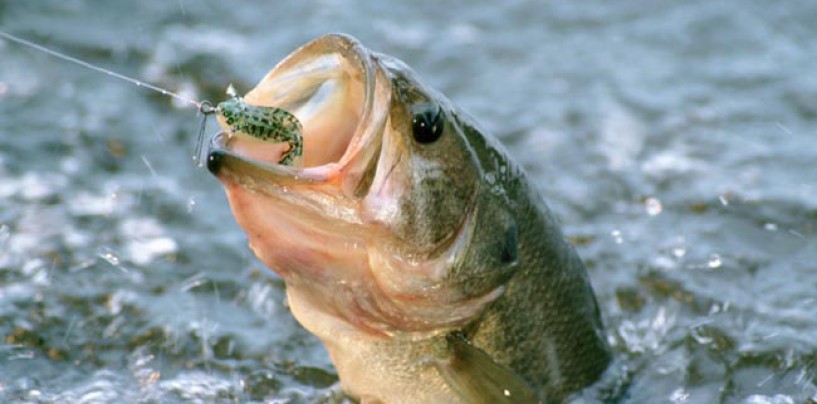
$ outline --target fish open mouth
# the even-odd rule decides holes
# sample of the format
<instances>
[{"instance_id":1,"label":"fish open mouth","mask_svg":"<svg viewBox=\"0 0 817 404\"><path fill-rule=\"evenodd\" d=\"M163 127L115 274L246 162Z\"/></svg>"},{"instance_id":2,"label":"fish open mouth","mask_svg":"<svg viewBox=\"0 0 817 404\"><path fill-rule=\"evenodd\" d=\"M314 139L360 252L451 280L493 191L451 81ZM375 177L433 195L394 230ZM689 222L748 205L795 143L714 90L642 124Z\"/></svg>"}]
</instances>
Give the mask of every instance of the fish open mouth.
<instances>
[{"instance_id":1,"label":"fish open mouth","mask_svg":"<svg viewBox=\"0 0 817 404\"><path fill-rule=\"evenodd\" d=\"M412 239L423 230L415 219L423 216L410 213L438 205L417 203L414 197L412 159L406 142L408 112L404 100L392 99L392 80L397 73L407 74L402 63L371 53L349 36L330 34L300 47L269 72L260 83L243 97L246 104L280 108L293 114L302 124L302 156L289 164L279 164L289 145L223 132L211 139L207 162L208 169L221 180L236 221L246 231L250 248L259 259L285 279L291 308L301 320L322 313L378 335L400 331L419 332L463 324L503 292L501 287L481 293L464 293L447 284L447 269L465 249L473 227L468 220L473 202L463 201L467 208L444 228L443 238ZM436 181L443 175L442 166L422 161L415 168ZM402 97L401 89L395 89L395 97ZM421 195L439 195L433 191Z\"/></svg>"},{"instance_id":2,"label":"fish open mouth","mask_svg":"<svg viewBox=\"0 0 817 404\"><path fill-rule=\"evenodd\" d=\"M379 153L382 132L386 118L389 93L386 77L374 66L370 53L353 38L344 35L330 34L317 39L296 50L269 72L258 85L244 96L244 100L250 105L278 107L291 113L302 123L303 155L290 166L276 164L289 147L286 143L271 143L244 136L232 136L223 131L211 140L208 156L208 167L212 173L220 177L227 172L233 181L251 180L256 184L260 181L278 184L295 185L336 184L345 195L359 194L370 179Z\"/></svg>"}]
</instances>

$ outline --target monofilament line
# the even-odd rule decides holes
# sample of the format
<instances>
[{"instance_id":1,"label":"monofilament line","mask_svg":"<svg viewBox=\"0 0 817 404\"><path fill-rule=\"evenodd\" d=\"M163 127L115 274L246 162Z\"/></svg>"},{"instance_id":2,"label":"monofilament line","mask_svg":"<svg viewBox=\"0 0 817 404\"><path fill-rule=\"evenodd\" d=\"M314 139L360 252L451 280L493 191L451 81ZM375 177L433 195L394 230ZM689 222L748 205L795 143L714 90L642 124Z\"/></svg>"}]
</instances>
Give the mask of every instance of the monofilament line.
<instances>
[{"instance_id":1,"label":"monofilament line","mask_svg":"<svg viewBox=\"0 0 817 404\"><path fill-rule=\"evenodd\" d=\"M191 99L162 88L131 77L126 76L81 60L57 51L45 47L0 30L0 37L18 44L29 47L55 57L119 79L137 85L135 86L146 88L196 106L199 112L203 114L202 121L198 135L193 159L202 167L201 152L204 140L205 123L208 116L219 111L210 102Z\"/></svg>"},{"instance_id":2,"label":"monofilament line","mask_svg":"<svg viewBox=\"0 0 817 404\"><path fill-rule=\"evenodd\" d=\"M45 47L2 31L0 31L0 36L8 40L40 51L63 60L74 63L87 68L131 83L137 86L146 88L188 103L192 104L201 109L201 102L172 92L154 85L115 72L89 63L51 49Z\"/></svg>"}]
</instances>

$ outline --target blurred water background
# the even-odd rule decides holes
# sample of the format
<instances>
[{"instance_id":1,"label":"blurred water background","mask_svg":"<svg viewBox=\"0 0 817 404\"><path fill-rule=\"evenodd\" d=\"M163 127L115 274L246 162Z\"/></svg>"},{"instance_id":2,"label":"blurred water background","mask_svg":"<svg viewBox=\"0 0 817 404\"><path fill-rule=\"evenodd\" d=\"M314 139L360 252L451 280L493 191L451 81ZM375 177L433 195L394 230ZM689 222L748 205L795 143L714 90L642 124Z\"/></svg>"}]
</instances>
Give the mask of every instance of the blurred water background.
<instances>
[{"instance_id":1,"label":"blurred water background","mask_svg":"<svg viewBox=\"0 0 817 404\"><path fill-rule=\"evenodd\" d=\"M244 93L290 50L323 33L341 31L357 37L370 48L399 57L501 139L535 180L587 264L619 363L629 370L621 403L800 403L817 400L817 10L817 1L708 1L454 1L424 4L335 0L270 1L152 0L117 2L98 0L13 1L0 2L0 28L91 62L200 99L221 100L228 82ZM321 345L295 323L283 302L283 284L252 257L242 232L234 223L219 184L190 160L198 122L195 110L163 96L0 40L0 402L302 402L336 400L335 373Z\"/></svg>"}]
</instances>

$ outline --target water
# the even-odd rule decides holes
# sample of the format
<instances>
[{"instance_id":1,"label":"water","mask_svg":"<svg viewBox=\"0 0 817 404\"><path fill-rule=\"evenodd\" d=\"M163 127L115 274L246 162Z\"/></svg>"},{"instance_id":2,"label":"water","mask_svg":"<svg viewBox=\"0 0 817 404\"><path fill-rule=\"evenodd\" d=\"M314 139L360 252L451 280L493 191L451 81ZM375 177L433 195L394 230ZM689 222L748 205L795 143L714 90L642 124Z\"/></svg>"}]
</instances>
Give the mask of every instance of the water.
<instances>
[{"instance_id":1,"label":"water","mask_svg":"<svg viewBox=\"0 0 817 404\"><path fill-rule=\"evenodd\" d=\"M321 34L336 31L351 33L371 48L403 58L427 80L498 135L536 181L587 263L619 363L630 371L625 402L726 403L801 403L817 397L817 80L813 69L817 54L817 3L744 1L572 2L452 2L447 6L330 0L293 2L142 1L131 7L105 1L4 2L0 7L1 28L192 98L220 101L230 81L243 93L293 48ZM253 258L231 216L219 184L190 160L199 120L189 105L4 42L0 51L0 402L136 402L326 401L337 397L334 372L322 346L295 323L283 302L283 285Z\"/></svg>"}]
</instances>

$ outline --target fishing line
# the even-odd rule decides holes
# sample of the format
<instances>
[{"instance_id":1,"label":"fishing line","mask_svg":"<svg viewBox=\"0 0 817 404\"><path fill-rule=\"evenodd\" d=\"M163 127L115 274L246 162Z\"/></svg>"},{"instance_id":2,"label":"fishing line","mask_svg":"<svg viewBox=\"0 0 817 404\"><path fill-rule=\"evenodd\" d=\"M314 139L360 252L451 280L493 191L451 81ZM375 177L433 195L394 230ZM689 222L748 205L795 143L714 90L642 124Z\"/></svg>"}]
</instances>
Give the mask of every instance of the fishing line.
<instances>
[{"instance_id":1,"label":"fishing line","mask_svg":"<svg viewBox=\"0 0 817 404\"><path fill-rule=\"evenodd\" d=\"M129 82L139 87L143 87L177 99L194 105L198 108L201 108L201 102L175 93L162 88L116 72L92 64L73 57L55 50L50 49L0 30L0 36L13 42L32 48L61 59L116 78Z\"/></svg>"},{"instance_id":2,"label":"fishing line","mask_svg":"<svg viewBox=\"0 0 817 404\"><path fill-rule=\"evenodd\" d=\"M193 105L204 115L198 136L195 154L193 157L201 166L200 156L206 120L208 115L216 112L218 110L208 101L200 101L177 94L168 90L134 78L107 69L73 57L61 52L43 46L0 30L0 37L10 41L42 52L52 56L84 67L133 84L139 87L146 88L159 93Z\"/></svg>"}]
</instances>

